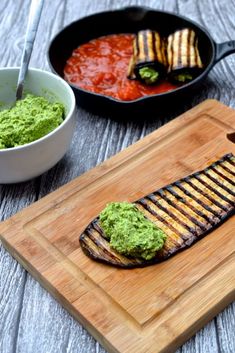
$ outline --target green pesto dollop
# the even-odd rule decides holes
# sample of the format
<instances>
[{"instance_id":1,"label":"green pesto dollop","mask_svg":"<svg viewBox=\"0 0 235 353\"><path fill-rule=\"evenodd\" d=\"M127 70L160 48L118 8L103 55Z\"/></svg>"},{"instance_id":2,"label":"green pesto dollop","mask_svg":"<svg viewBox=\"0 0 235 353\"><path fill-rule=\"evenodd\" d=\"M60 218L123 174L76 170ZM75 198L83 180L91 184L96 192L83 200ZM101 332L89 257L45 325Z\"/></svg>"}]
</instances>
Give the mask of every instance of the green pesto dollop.
<instances>
[{"instance_id":1,"label":"green pesto dollop","mask_svg":"<svg viewBox=\"0 0 235 353\"><path fill-rule=\"evenodd\" d=\"M184 73L176 75L175 74L174 78L176 81L181 82L191 81L193 78L193 76L191 74L187 73Z\"/></svg>"},{"instance_id":2,"label":"green pesto dollop","mask_svg":"<svg viewBox=\"0 0 235 353\"><path fill-rule=\"evenodd\" d=\"M159 72L158 72L154 69L150 67L144 67L139 69L139 74L142 80L147 84L154 84L159 78Z\"/></svg>"},{"instance_id":3,"label":"green pesto dollop","mask_svg":"<svg viewBox=\"0 0 235 353\"><path fill-rule=\"evenodd\" d=\"M127 256L142 258L146 260L152 259L156 254L156 252L162 248L166 239L166 234L152 222L147 219L141 211L139 211L135 205L127 202L114 202L108 204L104 210L100 214L100 224L107 238L110 242L110 246L118 252Z\"/></svg>"},{"instance_id":4,"label":"green pesto dollop","mask_svg":"<svg viewBox=\"0 0 235 353\"><path fill-rule=\"evenodd\" d=\"M63 122L64 112L64 107L60 102L52 103L43 97L35 96L29 93L24 99L17 101L15 105L12 108L0 111L0 149L4 149L18 146L26 144L36 140L44 136L52 131L56 128Z\"/></svg>"}]
</instances>

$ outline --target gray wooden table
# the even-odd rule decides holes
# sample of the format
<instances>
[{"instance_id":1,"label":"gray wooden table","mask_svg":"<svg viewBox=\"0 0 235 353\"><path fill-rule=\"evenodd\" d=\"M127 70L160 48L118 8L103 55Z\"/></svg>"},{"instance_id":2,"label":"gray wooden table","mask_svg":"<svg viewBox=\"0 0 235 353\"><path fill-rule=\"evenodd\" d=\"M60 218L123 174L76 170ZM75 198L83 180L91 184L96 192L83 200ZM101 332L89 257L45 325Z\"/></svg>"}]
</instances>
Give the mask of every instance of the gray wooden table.
<instances>
[{"instance_id":1,"label":"gray wooden table","mask_svg":"<svg viewBox=\"0 0 235 353\"><path fill-rule=\"evenodd\" d=\"M52 169L37 179L18 185L0 186L0 221L7 218L108 158L193 106L207 98L215 98L235 109L235 55L231 55L216 65L203 85L199 94L176 110L155 114L156 119L151 122L136 123L132 122L120 123L105 117L98 117L87 112L78 107L76 132L70 149L65 158ZM31 277L0 245L0 353L50 353L71 352L88 353L102 353L106 351ZM63 27L74 20L94 12L130 5L144 5L185 15L207 28L217 42L235 39L235 0L116 0L55 0L45 2L30 66L49 70L46 55L48 45L52 37ZM30 0L0 0L0 67L11 66L19 66L27 20ZM235 353L235 305L234 302L176 352L189 353Z\"/></svg>"}]
</instances>

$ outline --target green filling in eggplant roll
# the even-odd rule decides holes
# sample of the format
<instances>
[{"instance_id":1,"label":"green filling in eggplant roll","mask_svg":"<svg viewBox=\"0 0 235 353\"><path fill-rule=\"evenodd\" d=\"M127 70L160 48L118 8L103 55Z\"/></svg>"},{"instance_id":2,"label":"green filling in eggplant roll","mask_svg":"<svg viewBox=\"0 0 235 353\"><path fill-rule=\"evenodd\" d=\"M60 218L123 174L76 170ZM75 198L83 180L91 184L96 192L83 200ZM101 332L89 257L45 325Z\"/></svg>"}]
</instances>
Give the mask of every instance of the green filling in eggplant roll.
<instances>
[{"instance_id":1,"label":"green filling in eggplant roll","mask_svg":"<svg viewBox=\"0 0 235 353\"><path fill-rule=\"evenodd\" d=\"M146 84L152 84L156 82L158 80L159 76L159 72L154 69L155 68L148 67L144 67L140 69L139 70L139 74L142 80L145 81Z\"/></svg>"},{"instance_id":2,"label":"green filling in eggplant roll","mask_svg":"<svg viewBox=\"0 0 235 353\"><path fill-rule=\"evenodd\" d=\"M200 56L198 48L198 39L195 32L192 29L184 28L185 29L179 30L168 36L167 41L167 50L168 72L168 76L170 80L177 82L186 82L190 81L196 77L202 71L203 65Z\"/></svg>"},{"instance_id":3,"label":"green filling in eggplant roll","mask_svg":"<svg viewBox=\"0 0 235 353\"><path fill-rule=\"evenodd\" d=\"M127 77L130 79L136 79L141 81L148 85L154 84L160 80L164 76L172 81L180 83L186 83L194 79L202 71L203 67L202 61L198 49L198 39L193 29L185 28L171 34L166 38L161 38L158 32L150 30L144 30L137 33L133 42L133 54L129 64Z\"/></svg>"},{"instance_id":4,"label":"green filling in eggplant roll","mask_svg":"<svg viewBox=\"0 0 235 353\"><path fill-rule=\"evenodd\" d=\"M157 82L166 72L166 66L167 62L165 52L165 44L164 40L160 37L159 33L151 30L144 30L139 32L138 32L133 42L133 52L128 69L128 75L127 75L129 79L138 79L147 84L153 84Z\"/></svg>"}]
</instances>

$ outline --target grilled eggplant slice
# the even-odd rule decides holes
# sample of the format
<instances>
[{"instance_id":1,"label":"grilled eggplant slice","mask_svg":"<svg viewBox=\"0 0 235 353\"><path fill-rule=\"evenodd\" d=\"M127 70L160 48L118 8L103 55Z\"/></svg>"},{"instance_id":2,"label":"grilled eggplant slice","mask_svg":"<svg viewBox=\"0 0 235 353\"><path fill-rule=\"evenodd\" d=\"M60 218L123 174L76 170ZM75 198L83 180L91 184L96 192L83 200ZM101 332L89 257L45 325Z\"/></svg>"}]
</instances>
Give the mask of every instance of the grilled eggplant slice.
<instances>
[{"instance_id":1,"label":"grilled eggplant slice","mask_svg":"<svg viewBox=\"0 0 235 353\"><path fill-rule=\"evenodd\" d=\"M185 29L179 30L168 36L167 43L168 78L176 82L182 82L182 83L190 81L196 77L202 70L203 66L201 58L199 53L198 46L198 39L195 32L192 29L184 28Z\"/></svg>"},{"instance_id":2,"label":"grilled eggplant slice","mask_svg":"<svg viewBox=\"0 0 235 353\"><path fill-rule=\"evenodd\" d=\"M120 254L110 247L109 243L99 225L99 219L98 217L91 222L80 237L80 244L86 255L95 260L119 267L126 268L141 267L150 265L165 260L180 251L188 247L203 237L218 226L229 217L235 213L235 159L234 155L230 153L225 155L205 169L179 180L156 191L136 201L135 204L143 214L165 232L167 238L162 249L157 252L153 260L147 260L127 257Z\"/></svg>"},{"instance_id":3,"label":"grilled eggplant slice","mask_svg":"<svg viewBox=\"0 0 235 353\"><path fill-rule=\"evenodd\" d=\"M164 39L161 38L159 33L155 31L149 30L144 30L137 33L133 42L133 54L130 61L128 69L127 77L130 79L137 79L147 84L153 84L159 80L166 72L166 68L167 62L166 58L165 43Z\"/></svg>"}]
</instances>

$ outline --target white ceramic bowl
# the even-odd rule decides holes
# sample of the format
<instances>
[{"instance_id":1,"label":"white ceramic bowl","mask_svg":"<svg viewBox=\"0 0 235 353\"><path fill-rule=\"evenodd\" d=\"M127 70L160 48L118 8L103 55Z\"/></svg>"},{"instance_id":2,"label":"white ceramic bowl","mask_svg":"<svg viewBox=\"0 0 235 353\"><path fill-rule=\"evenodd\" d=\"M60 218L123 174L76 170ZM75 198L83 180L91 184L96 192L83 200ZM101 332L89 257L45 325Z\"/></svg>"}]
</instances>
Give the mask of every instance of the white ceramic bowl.
<instances>
[{"instance_id":1,"label":"white ceramic bowl","mask_svg":"<svg viewBox=\"0 0 235 353\"><path fill-rule=\"evenodd\" d=\"M75 108L76 106L74 94L69 85L61 78L49 72L30 68L25 83L25 91L39 96L43 96L52 102L57 101L61 102L65 108L65 118L62 124L50 133L39 139L33 142L17 147L0 150L0 184L16 183L28 180L40 175L52 167L63 157L69 146L73 136L75 119ZM2 68L0 71L0 96L1 110L14 104L15 100L16 86L18 76L19 68Z\"/></svg>"}]
</instances>

